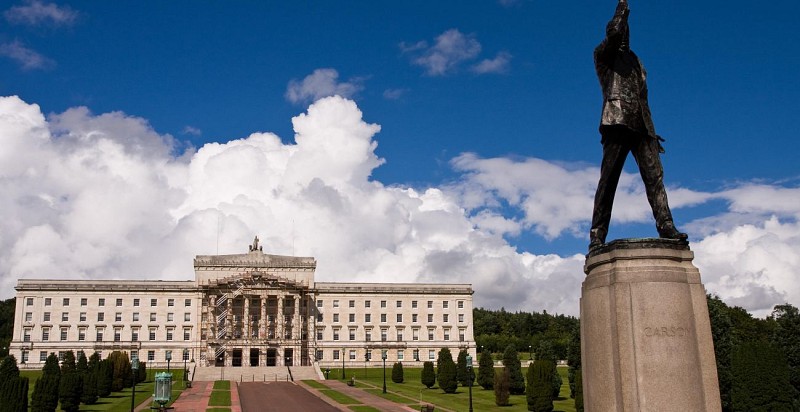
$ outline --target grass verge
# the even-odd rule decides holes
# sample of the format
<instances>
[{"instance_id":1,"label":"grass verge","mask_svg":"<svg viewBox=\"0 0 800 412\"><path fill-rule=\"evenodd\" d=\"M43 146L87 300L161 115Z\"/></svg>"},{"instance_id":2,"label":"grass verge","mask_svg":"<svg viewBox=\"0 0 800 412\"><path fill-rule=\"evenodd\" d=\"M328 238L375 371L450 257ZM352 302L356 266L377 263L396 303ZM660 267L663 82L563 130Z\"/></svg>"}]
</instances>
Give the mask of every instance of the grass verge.
<instances>
[{"instance_id":1,"label":"grass verge","mask_svg":"<svg viewBox=\"0 0 800 412\"><path fill-rule=\"evenodd\" d=\"M387 390L402 397L398 403L406 403L401 399L406 398L414 400L414 404L419 405L420 403L433 404L440 408L451 410L468 410L469 402L469 388L459 386L456 394L446 394L435 385L431 389L427 389L420 381L421 368L404 368L404 383L398 384L388 379L390 371L387 367ZM353 375L359 381L373 386L365 390L369 391L377 388L379 392L383 384L383 368L347 368L345 376L349 379ZM562 385L559 398L554 401L554 412L575 412L574 400L569 398L569 387L567 377L567 368L559 367L558 371L562 378ZM472 387L473 410L497 410L493 390L485 390L476 384ZM507 412L527 412L527 403L525 395L511 395L510 400L511 406L501 408ZM331 369L330 376L341 377L341 369ZM523 373L527 372L527 368L523 366ZM374 393L381 397L382 393Z\"/></svg>"},{"instance_id":2,"label":"grass verge","mask_svg":"<svg viewBox=\"0 0 800 412\"><path fill-rule=\"evenodd\" d=\"M213 390L230 390L230 381L226 380L218 380L216 381L215 381L213 386Z\"/></svg>"},{"instance_id":3,"label":"grass verge","mask_svg":"<svg viewBox=\"0 0 800 412\"><path fill-rule=\"evenodd\" d=\"M310 387L314 388L315 389L329 389L327 386L315 380L303 380L302 382Z\"/></svg>"},{"instance_id":4,"label":"grass verge","mask_svg":"<svg viewBox=\"0 0 800 412\"><path fill-rule=\"evenodd\" d=\"M335 401L340 404L345 405L356 405L361 404L361 402L340 392L330 389L323 389L318 391L327 396Z\"/></svg>"}]
</instances>

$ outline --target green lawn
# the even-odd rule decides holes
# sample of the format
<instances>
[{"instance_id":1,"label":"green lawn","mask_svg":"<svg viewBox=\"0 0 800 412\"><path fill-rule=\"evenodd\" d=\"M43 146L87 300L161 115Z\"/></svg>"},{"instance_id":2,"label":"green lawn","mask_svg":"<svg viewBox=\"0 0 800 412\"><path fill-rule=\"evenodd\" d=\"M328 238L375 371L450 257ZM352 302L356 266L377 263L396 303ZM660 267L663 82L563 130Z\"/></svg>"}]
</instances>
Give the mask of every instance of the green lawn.
<instances>
[{"instance_id":1,"label":"green lawn","mask_svg":"<svg viewBox=\"0 0 800 412\"><path fill-rule=\"evenodd\" d=\"M80 404L80 411L103 411L120 412L129 411L131 402L132 388L125 388L119 392L113 392L110 396L103 398L99 398L97 402L93 405ZM165 368L164 370L148 370L148 379L143 383L136 384L136 391L135 404L139 405L151 397L154 391L154 377L156 372L166 372ZM42 370L22 370L19 375L29 377L29 402L35 386L35 382L42 374ZM174 382L172 389L172 394L170 404L177 398L184 389L184 385ZM173 376L180 375L175 373Z\"/></svg>"},{"instance_id":2,"label":"green lawn","mask_svg":"<svg viewBox=\"0 0 800 412\"><path fill-rule=\"evenodd\" d=\"M355 412L380 412L380 410L374 408L369 406L361 405L353 405L355 406L350 406L349 409Z\"/></svg>"},{"instance_id":3,"label":"green lawn","mask_svg":"<svg viewBox=\"0 0 800 412\"><path fill-rule=\"evenodd\" d=\"M303 380L302 382L310 387L317 389L329 389L327 386L315 380Z\"/></svg>"},{"instance_id":4,"label":"green lawn","mask_svg":"<svg viewBox=\"0 0 800 412\"><path fill-rule=\"evenodd\" d=\"M356 405L361 404L361 402L342 393L331 389L322 389L318 391L327 396L335 401L340 404L345 405Z\"/></svg>"},{"instance_id":5,"label":"green lawn","mask_svg":"<svg viewBox=\"0 0 800 412\"><path fill-rule=\"evenodd\" d=\"M386 368L386 383L388 392L403 396L393 402L406 403L405 397L417 403L430 403L449 410L464 411L468 410L469 401L468 388L460 386L455 394L446 394L435 385L430 389L425 388L420 381L421 368L404 368L404 383L398 384L391 381L391 368ZM353 376L358 380L372 385L380 390L383 384L383 368L347 368L344 373L347 379ZM563 380L560 396L554 403L554 411L561 412L575 412L574 400L569 398L569 387L567 377L567 368L557 368ZM490 390L485 390L476 384L473 389L473 410L493 410L497 408L494 401L494 392ZM504 411L527 411L527 404L525 395L511 395L510 400L511 406L503 408ZM331 369L330 377L341 378L341 369ZM523 367L523 374L527 371L527 367ZM374 387L366 390L372 391Z\"/></svg>"},{"instance_id":6,"label":"green lawn","mask_svg":"<svg viewBox=\"0 0 800 412\"><path fill-rule=\"evenodd\" d=\"M418 400L413 399L393 393L389 392L383 395L382 389L366 389L366 391L374 395L382 397L396 403L411 405L415 405L419 403Z\"/></svg>"},{"instance_id":7,"label":"green lawn","mask_svg":"<svg viewBox=\"0 0 800 412\"><path fill-rule=\"evenodd\" d=\"M215 381L213 386L213 390L230 390L230 381L226 380L218 380L216 381Z\"/></svg>"},{"instance_id":8,"label":"green lawn","mask_svg":"<svg viewBox=\"0 0 800 412\"><path fill-rule=\"evenodd\" d=\"M208 406L231 406L231 395L229 390L213 390L211 394L208 402Z\"/></svg>"}]
</instances>

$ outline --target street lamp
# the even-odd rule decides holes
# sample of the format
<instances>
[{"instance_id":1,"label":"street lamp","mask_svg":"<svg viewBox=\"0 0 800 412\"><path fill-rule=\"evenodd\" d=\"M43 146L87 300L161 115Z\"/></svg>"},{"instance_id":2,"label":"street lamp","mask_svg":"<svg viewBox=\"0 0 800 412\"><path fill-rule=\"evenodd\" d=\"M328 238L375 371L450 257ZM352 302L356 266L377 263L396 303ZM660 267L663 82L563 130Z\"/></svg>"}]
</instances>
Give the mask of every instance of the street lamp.
<instances>
[{"instance_id":1,"label":"street lamp","mask_svg":"<svg viewBox=\"0 0 800 412\"><path fill-rule=\"evenodd\" d=\"M382 350L383 370L383 393L385 394L387 393L386 380L386 366L387 352L386 350Z\"/></svg>"},{"instance_id":2,"label":"street lamp","mask_svg":"<svg viewBox=\"0 0 800 412\"><path fill-rule=\"evenodd\" d=\"M472 397L472 386L474 378L473 375L472 357L469 355L467 355L466 358L468 374L469 386L469 412L473 412Z\"/></svg>"},{"instance_id":3,"label":"street lamp","mask_svg":"<svg viewBox=\"0 0 800 412\"><path fill-rule=\"evenodd\" d=\"M343 347L341 356L342 360L342 380L344 380L346 379L345 374L345 347L344 349Z\"/></svg>"},{"instance_id":4,"label":"street lamp","mask_svg":"<svg viewBox=\"0 0 800 412\"><path fill-rule=\"evenodd\" d=\"M135 393L137 376L137 372L139 368L139 361L137 357L132 360L132 389L131 406L130 411L133 412L135 408Z\"/></svg>"},{"instance_id":5,"label":"street lamp","mask_svg":"<svg viewBox=\"0 0 800 412\"><path fill-rule=\"evenodd\" d=\"M188 349L184 349L183 352L183 356L184 366L183 370L184 370L183 376L184 386L186 386L186 382L188 377L188 371L186 365L188 358L188 353L189 353Z\"/></svg>"},{"instance_id":6,"label":"street lamp","mask_svg":"<svg viewBox=\"0 0 800 412\"><path fill-rule=\"evenodd\" d=\"M533 346L529 345L529 360L532 360L532 347Z\"/></svg>"},{"instance_id":7,"label":"street lamp","mask_svg":"<svg viewBox=\"0 0 800 412\"><path fill-rule=\"evenodd\" d=\"M172 352L173 351L169 350L167 351L166 352L166 360L168 364L168 368L167 373L170 373L170 362L172 358Z\"/></svg>"}]
</instances>

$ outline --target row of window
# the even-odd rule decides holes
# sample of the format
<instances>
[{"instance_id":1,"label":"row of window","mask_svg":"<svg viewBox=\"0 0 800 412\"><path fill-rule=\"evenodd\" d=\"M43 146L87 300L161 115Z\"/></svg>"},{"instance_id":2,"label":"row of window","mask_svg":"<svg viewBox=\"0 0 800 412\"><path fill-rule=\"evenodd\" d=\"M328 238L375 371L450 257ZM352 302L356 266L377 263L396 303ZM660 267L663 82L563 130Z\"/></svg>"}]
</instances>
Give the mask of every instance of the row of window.
<instances>
[{"instance_id":1,"label":"row of window","mask_svg":"<svg viewBox=\"0 0 800 412\"><path fill-rule=\"evenodd\" d=\"M34 297L25 297L26 306L34 306ZM124 302L124 298L115 298L115 306L122 307ZM171 307L176 305L176 299L170 297L167 301L167 306ZM70 306L71 298L62 298L62 306ZM158 298L150 298L150 306L153 307L158 306ZM44 300L44 306L52 306L52 298L46 297ZM140 298L133 298L132 301L134 307L140 306L141 300ZM88 298L80 298L80 306L88 306ZM105 298L98 298L97 306L105 306L106 300ZM188 299L184 299L184 307L190 307L192 299L186 298Z\"/></svg>"},{"instance_id":2,"label":"row of window","mask_svg":"<svg viewBox=\"0 0 800 412\"><path fill-rule=\"evenodd\" d=\"M25 322L33 322L33 312L25 312L24 319ZM43 322L51 322L51 312L43 312ZM61 322L69 322L69 312L61 312ZM97 312L97 322L105 322L105 312ZM82 311L79 315L79 322L87 322L87 313ZM116 312L114 316L114 322L122 322L122 312ZM131 321L135 322L141 321L140 320L139 312L133 312ZM153 322L157 322L157 315L154 311L149 314L149 321ZM191 321L191 312L184 312L184 321L187 322ZM167 322L173 322L175 318L174 313L167 313Z\"/></svg>"},{"instance_id":3,"label":"row of window","mask_svg":"<svg viewBox=\"0 0 800 412\"><path fill-rule=\"evenodd\" d=\"M389 328L380 328L380 341L389 341ZM404 341L404 328L398 327L395 334L396 341ZM357 328L348 328L348 337L350 341L356 341ZM332 328L332 340L336 341L340 340L341 328ZM364 328L364 341L372 341L372 328ZM420 341L420 328L412 328L412 341ZM449 342L451 336L451 328L442 328L443 332L442 339ZM435 340L436 328L427 328L427 336L429 341ZM324 329L319 327L316 331L316 338L319 342L324 340ZM459 341L465 341L466 328L459 328Z\"/></svg>"},{"instance_id":4,"label":"row of window","mask_svg":"<svg viewBox=\"0 0 800 412\"><path fill-rule=\"evenodd\" d=\"M348 360L354 361L359 360L356 355L358 350L351 349L346 352ZM395 359L398 361L405 361L405 350L399 348L395 353ZM341 360L341 355L345 350L334 349L330 352L332 355L332 360ZM412 352L412 356L411 360L421 361L420 355L425 350L415 349ZM326 360L325 355L326 351L319 349L316 352L316 356L317 360ZM428 360L436 360L437 350L433 349L428 349ZM368 361L373 360L372 351L371 349L367 349L364 355L364 360ZM382 353L377 352L375 360L381 360ZM387 349L387 357L389 352Z\"/></svg>"},{"instance_id":5,"label":"row of window","mask_svg":"<svg viewBox=\"0 0 800 412\"><path fill-rule=\"evenodd\" d=\"M22 350L22 363L30 363L30 352L26 350ZM39 362L45 362L49 355L47 351L39 351ZM150 349L147 353L147 361L155 361L155 351ZM182 351L182 361L189 361L189 350ZM131 360L139 358L138 350L131 350L130 356ZM59 362L63 361L66 351L58 351L58 358ZM167 361L167 352L169 352L171 357L171 351L165 351L163 361ZM76 358L80 356L83 351L78 351ZM102 352L99 351L98 353L102 358Z\"/></svg>"},{"instance_id":6,"label":"row of window","mask_svg":"<svg viewBox=\"0 0 800 412\"><path fill-rule=\"evenodd\" d=\"M419 314L411 314L411 323L419 323ZM352 313L348 315L348 322L352 323L356 322L356 314ZM334 313L332 316L332 322L337 323L341 321L338 313ZM371 314L364 314L364 323L371 323L372 319ZM396 314L395 318L397 323L403 323L403 314ZM387 323L387 314L380 314L380 323ZM434 323L434 314L427 314L427 323ZM449 322L449 314L442 314L442 322L446 323ZM458 314L458 322L461 323L465 322L465 314ZM323 322L324 318L323 313L317 313L317 322Z\"/></svg>"},{"instance_id":7,"label":"row of window","mask_svg":"<svg viewBox=\"0 0 800 412\"><path fill-rule=\"evenodd\" d=\"M101 342L104 341L105 328L98 326L95 330L95 341ZM51 328L44 326L41 330L41 341L50 341L51 333ZM131 328L129 337L131 341L140 341L140 328ZM165 340L170 341L174 340L175 328L171 327L166 327L164 336ZM87 337L87 328L83 327L77 329L77 341L85 341ZM69 327L61 327L59 341L69 341ZM118 342L122 341L122 328L113 328L113 341ZM31 337L32 329L28 328L24 328L22 338L23 342L31 342ZM148 329L148 340L152 341L157 340L157 328L152 327ZM183 328L183 340L187 341L191 340L191 328Z\"/></svg>"},{"instance_id":8,"label":"row of window","mask_svg":"<svg viewBox=\"0 0 800 412\"><path fill-rule=\"evenodd\" d=\"M457 300L457 309L464 309L464 300ZM340 300L333 300L331 305L335 308L339 308ZM364 308L371 308L371 300L364 300ZM380 308L387 308L387 300L380 300ZM411 308L418 308L418 300L411 300ZM353 308L355 307L355 300L348 300L348 307ZM396 300L396 308L402 308L403 302L402 300ZM442 301L442 307L446 309L449 308L449 301L444 300L446 301ZM427 300L427 308L432 309L434 300ZM322 308L324 304L324 300L317 300L317 307Z\"/></svg>"}]
</instances>

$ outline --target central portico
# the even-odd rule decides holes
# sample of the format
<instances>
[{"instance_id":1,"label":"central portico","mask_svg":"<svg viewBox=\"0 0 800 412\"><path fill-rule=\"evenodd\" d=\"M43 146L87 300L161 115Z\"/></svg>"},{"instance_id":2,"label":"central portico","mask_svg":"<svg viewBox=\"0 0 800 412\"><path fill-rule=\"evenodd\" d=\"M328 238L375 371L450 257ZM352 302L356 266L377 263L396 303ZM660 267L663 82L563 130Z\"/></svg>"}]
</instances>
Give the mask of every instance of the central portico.
<instances>
[{"instance_id":1,"label":"central portico","mask_svg":"<svg viewBox=\"0 0 800 412\"><path fill-rule=\"evenodd\" d=\"M310 366L313 353L309 338L313 336L315 316L314 274L317 261L311 257L298 257L264 254L256 239L247 254L197 256L194 261L197 284L202 300L200 364L208 366Z\"/></svg>"}]
</instances>

